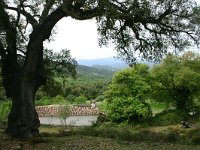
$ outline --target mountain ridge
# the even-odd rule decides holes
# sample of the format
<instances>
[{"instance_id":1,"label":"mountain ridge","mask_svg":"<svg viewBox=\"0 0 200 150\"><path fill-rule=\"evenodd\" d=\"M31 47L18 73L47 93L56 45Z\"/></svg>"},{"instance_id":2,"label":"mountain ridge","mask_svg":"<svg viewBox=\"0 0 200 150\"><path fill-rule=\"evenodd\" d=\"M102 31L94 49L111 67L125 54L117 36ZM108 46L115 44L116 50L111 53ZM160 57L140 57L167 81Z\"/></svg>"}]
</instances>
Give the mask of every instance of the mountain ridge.
<instances>
[{"instance_id":1,"label":"mountain ridge","mask_svg":"<svg viewBox=\"0 0 200 150\"><path fill-rule=\"evenodd\" d=\"M118 59L116 59L112 57L108 57L106 58L90 59L78 59L77 61L79 65L83 65L92 67L95 66L93 67L98 66L105 66L117 69L119 69L127 67L128 65L126 64L122 61Z\"/></svg>"}]
</instances>

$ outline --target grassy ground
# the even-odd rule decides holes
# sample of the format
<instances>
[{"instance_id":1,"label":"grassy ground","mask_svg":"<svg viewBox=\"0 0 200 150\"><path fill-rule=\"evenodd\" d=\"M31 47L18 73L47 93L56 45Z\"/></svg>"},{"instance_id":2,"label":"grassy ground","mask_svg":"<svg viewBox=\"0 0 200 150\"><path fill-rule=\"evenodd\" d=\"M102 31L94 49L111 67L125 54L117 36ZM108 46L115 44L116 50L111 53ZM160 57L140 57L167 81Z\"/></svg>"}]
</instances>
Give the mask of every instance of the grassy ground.
<instances>
[{"instance_id":1,"label":"grassy ground","mask_svg":"<svg viewBox=\"0 0 200 150\"><path fill-rule=\"evenodd\" d=\"M12 138L7 137L6 138L4 134L4 138L1 137L0 148L2 150L21 150L19 149L26 150L56 150L115 150L166 150L199 150L200 146L190 145L185 145L173 143L166 143L152 142L154 143L140 142L135 143L133 142L121 142L115 139L104 138L102 137L81 136L74 135L70 136L63 136L59 137L54 135L55 136L46 137L47 141L44 143L25 142L11 139Z\"/></svg>"},{"instance_id":2,"label":"grassy ground","mask_svg":"<svg viewBox=\"0 0 200 150\"><path fill-rule=\"evenodd\" d=\"M41 126L40 130L42 137L38 139L27 141L17 140L10 137L3 133L3 130L0 131L0 150L166 150L200 150L200 139L199 132L200 134L199 122L192 127L188 129L180 128L180 125L167 126L157 127L149 127L136 129L132 127L126 128L109 128L101 127L91 128L93 127L85 128L68 128L69 130L64 132L63 127Z\"/></svg>"}]
</instances>

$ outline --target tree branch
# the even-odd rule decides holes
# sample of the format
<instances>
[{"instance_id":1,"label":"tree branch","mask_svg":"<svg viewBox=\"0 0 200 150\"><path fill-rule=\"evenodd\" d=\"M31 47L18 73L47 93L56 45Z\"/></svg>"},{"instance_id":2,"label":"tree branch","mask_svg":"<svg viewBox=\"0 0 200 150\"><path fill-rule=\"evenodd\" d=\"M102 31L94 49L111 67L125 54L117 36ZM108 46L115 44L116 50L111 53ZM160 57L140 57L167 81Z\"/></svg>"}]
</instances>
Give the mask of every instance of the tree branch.
<instances>
[{"instance_id":1,"label":"tree branch","mask_svg":"<svg viewBox=\"0 0 200 150\"><path fill-rule=\"evenodd\" d=\"M91 19L98 16L101 16L105 13L104 10L98 7L96 7L93 9L89 10L77 9L76 7L72 6L71 5L69 9L64 8L64 11L70 16L75 19L80 20L84 20Z\"/></svg>"},{"instance_id":2,"label":"tree branch","mask_svg":"<svg viewBox=\"0 0 200 150\"><path fill-rule=\"evenodd\" d=\"M44 20L48 15L50 10L54 4L55 2L55 0L46 0L46 3L44 4L44 8L40 17L39 22L43 22Z\"/></svg>"},{"instance_id":3,"label":"tree branch","mask_svg":"<svg viewBox=\"0 0 200 150\"><path fill-rule=\"evenodd\" d=\"M38 21L30 14L24 10L20 10L22 9L18 10L18 8L6 6L6 8L20 13L25 16L28 21L29 22L30 22L33 27L37 25L38 23Z\"/></svg>"}]
</instances>

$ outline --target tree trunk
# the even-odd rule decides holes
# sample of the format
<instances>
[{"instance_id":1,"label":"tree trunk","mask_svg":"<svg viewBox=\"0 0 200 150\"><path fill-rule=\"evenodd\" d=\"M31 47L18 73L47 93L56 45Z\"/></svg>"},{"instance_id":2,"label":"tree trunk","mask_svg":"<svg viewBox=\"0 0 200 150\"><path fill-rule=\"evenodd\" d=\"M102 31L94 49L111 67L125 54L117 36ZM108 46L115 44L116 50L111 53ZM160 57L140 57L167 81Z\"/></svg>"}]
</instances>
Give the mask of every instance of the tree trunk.
<instances>
[{"instance_id":1,"label":"tree trunk","mask_svg":"<svg viewBox=\"0 0 200 150\"><path fill-rule=\"evenodd\" d=\"M181 88L183 89L177 89L176 92L177 92L176 95L175 100L176 98L176 109L178 110L182 110L180 111L186 112L187 110L187 105L189 102L189 90L185 88Z\"/></svg>"},{"instance_id":2,"label":"tree trunk","mask_svg":"<svg viewBox=\"0 0 200 150\"><path fill-rule=\"evenodd\" d=\"M42 49L43 51L42 43L38 43L37 48L38 52L37 52L33 55L33 59L31 55L30 57L34 60L30 61L28 64L25 63L24 67L21 72L16 75L15 78L13 85L14 89L12 91L12 106L11 111L8 118L8 126L6 132L10 135L14 137L23 138L31 138L36 136L40 133L38 129L40 124L37 113L35 109L35 103L34 105L35 98L35 94L37 90L41 85L45 83L45 77L43 69L42 58ZM32 44L27 48L33 49L33 48ZM29 43L34 43L35 42L31 42Z\"/></svg>"},{"instance_id":3,"label":"tree trunk","mask_svg":"<svg viewBox=\"0 0 200 150\"><path fill-rule=\"evenodd\" d=\"M14 89L12 91L12 106L11 111L8 118L8 126L5 132L14 137L21 138L31 138L35 137L39 135L39 129L40 124L37 113L35 109L35 94L40 86L45 84L46 80L46 77L43 64L43 41L49 38L51 31L54 26L61 18L65 16L64 12L60 10L56 10L48 17L45 19L43 24L38 25L33 28L33 32L31 33L29 43L28 43L26 56L23 68L18 73L15 77L13 84Z\"/></svg>"},{"instance_id":4,"label":"tree trunk","mask_svg":"<svg viewBox=\"0 0 200 150\"><path fill-rule=\"evenodd\" d=\"M21 138L31 138L36 136L39 134L39 130L38 130L40 123L34 105L34 97L33 86L30 84L32 83L24 82L20 82L18 89L17 86L14 94L12 98L12 108L8 118L8 126L6 132L10 135L14 137Z\"/></svg>"}]
</instances>

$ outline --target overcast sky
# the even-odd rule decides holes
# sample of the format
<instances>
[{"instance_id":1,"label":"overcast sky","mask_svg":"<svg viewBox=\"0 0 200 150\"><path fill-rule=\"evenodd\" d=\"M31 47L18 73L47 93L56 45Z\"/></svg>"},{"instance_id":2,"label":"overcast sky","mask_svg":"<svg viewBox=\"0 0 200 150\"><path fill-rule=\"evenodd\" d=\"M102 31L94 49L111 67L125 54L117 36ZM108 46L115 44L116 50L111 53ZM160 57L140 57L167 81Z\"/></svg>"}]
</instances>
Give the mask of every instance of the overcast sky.
<instances>
[{"instance_id":1,"label":"overcast sky","mask_svg":"<svg viewBox=\"0 0 200 150\"><path fill-rule=\"evenodd\" d=\"M48 45L48 47L55 50L56 51L58 51L62 49L70 49L71 51L72 57L76 58L77 59L89 59L102 58L115 56L115 52L112 47L104 47L100 48L98 44L97 26L96 25L95 20L78 21L70 18L68 17L69 18L64 18L57 23L57 27L56 31L57 33L54 38L54 41L51 41Z\"/></svg>"},{"instance_id":2,"label":"overcast sky","mask_svg":"<svg viewBox=\"0 0 200 150\"><path fill-rule=\"evenodd\" d=\"M116 53L114 49L114 46L100 48L98 44L97 26L96 25L95 20L79 21L72 19L68 17L69 18L64 18L57 23L57 30L56 28L57 33L54 38L55 40L50 42L49 44L46 44L48 48L55 49L53 50L58 51L62 49L70 49L71 51L72 57L78 59L90 59L103 58L116 56ZM199 3L200 3L200 0L195 0Z\"/></svg>"}]
</instances>

